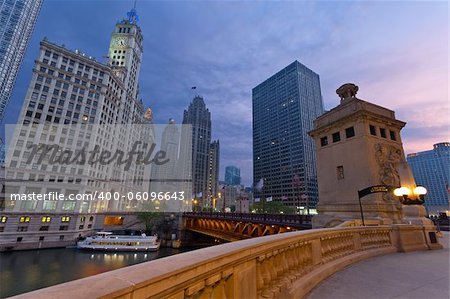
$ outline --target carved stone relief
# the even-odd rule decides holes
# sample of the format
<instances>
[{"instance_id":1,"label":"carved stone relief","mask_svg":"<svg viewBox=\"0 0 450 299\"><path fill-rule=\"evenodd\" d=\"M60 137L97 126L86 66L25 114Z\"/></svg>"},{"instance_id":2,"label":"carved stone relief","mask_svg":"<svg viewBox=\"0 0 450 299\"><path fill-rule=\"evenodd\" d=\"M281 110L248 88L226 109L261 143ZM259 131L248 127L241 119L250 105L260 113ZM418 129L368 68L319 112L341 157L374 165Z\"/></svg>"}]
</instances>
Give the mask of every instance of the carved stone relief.
<instances>
[{"instance_id":1,"label":"carved stone relief","mask_svg":"<svg viewBox=\"0 0 450 299\"><path fill-rule=\"evenodd\" d=\"M391 145L381 143L375 144L376 160L379 166L379 174L380 180L383 185L392 186L400 186L400 178L398 168L402 160L402 151L398 147ZM392 200L394 199L392 195L388 193L383 195L383 199L388 200Z\"/></svg>"}]
</instances>

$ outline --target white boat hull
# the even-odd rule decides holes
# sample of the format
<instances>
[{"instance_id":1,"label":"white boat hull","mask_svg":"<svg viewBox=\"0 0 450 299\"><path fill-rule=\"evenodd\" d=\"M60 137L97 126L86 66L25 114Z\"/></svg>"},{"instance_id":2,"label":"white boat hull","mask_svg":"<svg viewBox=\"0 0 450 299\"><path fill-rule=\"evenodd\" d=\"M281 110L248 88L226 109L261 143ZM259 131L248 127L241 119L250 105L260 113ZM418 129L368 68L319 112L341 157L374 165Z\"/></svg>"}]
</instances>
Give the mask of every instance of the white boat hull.
<instances>
[{"instance_id":1,"label":"white boat hull","mask_svg":"<svg viewBox=\"0 0 450 299\"><path fill-rule=\"evenodd\" d=\"M110 232L98 232L96 236L87 237L86 239L77 243L77 248L85 250L106 251L126 251L131 252L146 251L157 251L160 246L160 242L158 242L156 236L146 236L144 233L140 236L132 236L114 235Z\"/></svg>"},{"instance_id":2,"label":"white boat hull","mask_svg":"<svg viewBox=\"0 0 450 299\"><path fill-rule=\"evenodd\" d=\"M152 251L156 251L160 248L160 243L155 244L157 245L137 247L129 246L125 246L103 245L92 245L78 244L76 248L84 250L103 251L117 251L115 252L124 251L131 252Z\"/></svg>"}]
</instances>

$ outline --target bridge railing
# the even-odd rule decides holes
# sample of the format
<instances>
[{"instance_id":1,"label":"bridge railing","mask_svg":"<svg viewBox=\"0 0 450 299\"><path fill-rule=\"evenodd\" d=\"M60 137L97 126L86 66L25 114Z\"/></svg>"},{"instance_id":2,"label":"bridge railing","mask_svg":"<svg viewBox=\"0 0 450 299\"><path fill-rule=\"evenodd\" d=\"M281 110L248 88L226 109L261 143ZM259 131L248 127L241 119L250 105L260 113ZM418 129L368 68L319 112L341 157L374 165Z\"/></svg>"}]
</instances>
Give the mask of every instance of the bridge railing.
<instances>
[{"instance_id":1,"label":"bridge railing","mask_svg":"<svg viewBox=\"0 0 450 299\"><path fill-rule=\"evenodd\" d=\"M279 234L229 243L193 251L139 264L21 295L20 298L173 298L301 298L323 279L349 264L372 256L394 252L398 250L410 250L427 249L427 234L422 226L401 225L395 226L361 227L318 229Z\"/></svg>"},{"instance_id":2,"label":"bridge railing","mask_svg":"<svg viewBox=\"0 0 450 299\"><path fill-rule=\"evenodd\" d=\"M311 216L307 215L280 214L267 214L245 213L230 213L208 212L186 212L182 215L189 217L207 218L222 219L239 221L243 221L271 223L282 223L303 224L307 224L311 223Z\"/></svg>"}]
</instances>

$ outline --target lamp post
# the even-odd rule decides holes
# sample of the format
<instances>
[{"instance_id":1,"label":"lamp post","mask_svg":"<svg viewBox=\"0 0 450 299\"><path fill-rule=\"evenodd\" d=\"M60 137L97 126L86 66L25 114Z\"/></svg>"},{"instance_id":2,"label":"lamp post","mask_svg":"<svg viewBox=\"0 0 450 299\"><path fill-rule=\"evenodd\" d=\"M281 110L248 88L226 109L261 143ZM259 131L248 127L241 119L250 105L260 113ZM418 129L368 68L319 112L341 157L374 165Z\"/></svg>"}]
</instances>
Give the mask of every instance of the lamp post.
<instances>
[{"instance_id":1,"label":"lamp post","mask_svg":"<svg viewBox=\"0 0 450 299\"><path fill-rule=\"evenodd\" d=\"M426 195L427 191L426 187L421 186L416 186L412 192L411 189L407 187L403 187L397 188L394 191L394 195L398 197L399 197L401 203L405 205L420 205L424 204L424 196ZM414 195L413 199L410 195Z\"/></svg>"}]
</instances>

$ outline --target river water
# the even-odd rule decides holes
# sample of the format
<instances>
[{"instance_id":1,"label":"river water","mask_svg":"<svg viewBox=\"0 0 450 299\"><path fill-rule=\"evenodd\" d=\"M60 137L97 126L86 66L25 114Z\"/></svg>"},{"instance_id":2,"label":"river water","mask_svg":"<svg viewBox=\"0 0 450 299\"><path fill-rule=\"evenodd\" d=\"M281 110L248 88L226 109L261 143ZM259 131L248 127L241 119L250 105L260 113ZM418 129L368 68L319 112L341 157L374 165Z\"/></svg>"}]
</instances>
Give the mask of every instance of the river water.
<instances>
[{"instance_id":1,"label":"river water","mask_svg":"<svg viewBox=\"0 0 450 299\"><path fill-rule=\"evenodd\" d=\"M186 248L182 249L162 248L157 252L141 252L137 253L119 252L115 253L109 252L80 251L75 248L66 248L50 249L4 252L0 253L0 297L3 298L73 280L90 276L131 265L164 257L199 248Z\"/></svg>"}]
</instances>

